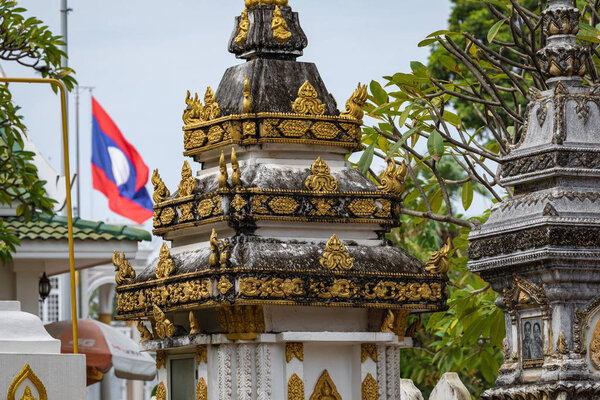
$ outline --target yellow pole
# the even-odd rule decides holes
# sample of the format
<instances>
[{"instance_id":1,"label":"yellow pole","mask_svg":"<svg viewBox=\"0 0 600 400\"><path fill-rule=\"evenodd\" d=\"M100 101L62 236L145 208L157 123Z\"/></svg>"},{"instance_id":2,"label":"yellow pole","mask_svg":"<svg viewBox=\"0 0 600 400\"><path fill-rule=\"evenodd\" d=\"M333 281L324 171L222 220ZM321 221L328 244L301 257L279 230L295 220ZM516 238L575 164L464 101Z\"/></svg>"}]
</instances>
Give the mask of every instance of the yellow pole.
<instances>
[{"instance_id":1,"label":"yellow pole","mask_svg":"<svg viewBox=\"0 0 600 400\"><path fill-rule=\"evenodd\" d=\"M13 83L45 83L57 86L60 90L63 140L64 166L65 171L68 233L69 260L70 272L71 296L72 325L73 331L73 353L78 354L78 330L77 321L76 290L74 256L73 219L72 214L71 191L69 160L68 131L67 121L66 98L66 91L63 83L56 79L42 78L8 78L0 77L0 82Z\"/></svg>"}]
</instances>

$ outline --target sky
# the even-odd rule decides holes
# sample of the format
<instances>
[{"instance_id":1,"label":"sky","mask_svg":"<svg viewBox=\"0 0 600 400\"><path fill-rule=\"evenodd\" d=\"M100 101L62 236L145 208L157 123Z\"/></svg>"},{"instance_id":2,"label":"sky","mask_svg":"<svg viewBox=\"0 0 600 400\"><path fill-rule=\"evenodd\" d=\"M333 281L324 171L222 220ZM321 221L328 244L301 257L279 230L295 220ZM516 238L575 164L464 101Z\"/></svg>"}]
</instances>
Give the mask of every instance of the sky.
<instances>
[{"instance_id":1,"label":"sky","mask_svg":"<svg viewBox=\"0 0 600 400\"><path fill-rule=\"evenodd\" d=\"M79 85L94 87L93 94L119 127L128 141L136 147L150 169L158 168L167 186L174 192L179 182L183 156L182 116L186 91L204 93L207 86L217 87L226 68L243 62L227 51L228 40L234 28L234 17L244 9L243 0L171 0L167 2L154 0L69 0L70 13L68 22L69 66L74 68ZM445 28L450 8L450 0L430 0L419 2L404 0L289 0L293 10L299 12L301 24L309 40L309 45L300 61L315 62L328 89L342 105L359 83L366 83L397 72L408 72L410 61L426 61L430 50L417 47L417 43L434 31ZM14 99L21 107L30 136L53 166L60 172L61 149L60 110L58 97L48 88L12 84ZM79 111L81 184L81 216L86 219L103 220L113 223L132 223L110 211L104 195L92 189L91 176L91 107L89 91L81 90ZM29 10L27 14L40 18L56 34L60 33L60 0L20 0L19 5ZM5 61L2 65L8 76L36 76L33 72ZM69 96L71 148L73 154L75 147L75 95ZM152 194L152 184L148 182L148 190ZM144 228L152 229L150 220Z\"/></svg>"}]
</instances>

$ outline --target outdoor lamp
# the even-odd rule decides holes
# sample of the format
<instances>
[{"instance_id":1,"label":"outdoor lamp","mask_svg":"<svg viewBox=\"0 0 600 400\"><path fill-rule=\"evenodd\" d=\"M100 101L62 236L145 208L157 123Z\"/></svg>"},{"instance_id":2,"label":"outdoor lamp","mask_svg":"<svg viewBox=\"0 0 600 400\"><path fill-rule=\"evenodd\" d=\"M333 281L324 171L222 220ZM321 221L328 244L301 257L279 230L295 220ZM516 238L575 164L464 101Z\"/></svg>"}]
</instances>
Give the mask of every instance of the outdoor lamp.
<instances>
[{"instance_id":1,"label":"outdoor lamp","mask_svg":"<svg viewBox=\"0 0 600 400\"><path fill-rule=\"evenodd\" d=\"M39 281L39 295L43 303L50 293L51 289L51 285L50 281L45 272L44 272L42 276Z\"/></svg>"}]
</instances>

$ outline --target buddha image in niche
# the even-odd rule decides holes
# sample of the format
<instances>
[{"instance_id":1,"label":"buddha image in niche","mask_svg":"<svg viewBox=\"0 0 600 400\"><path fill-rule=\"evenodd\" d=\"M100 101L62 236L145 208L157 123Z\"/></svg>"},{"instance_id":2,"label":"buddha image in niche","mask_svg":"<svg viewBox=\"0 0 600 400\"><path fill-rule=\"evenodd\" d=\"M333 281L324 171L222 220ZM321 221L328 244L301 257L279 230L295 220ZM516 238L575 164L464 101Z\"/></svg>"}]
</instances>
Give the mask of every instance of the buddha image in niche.
<instances>
[{"instance_id":1,"label":"buddha image in niche","mask_svg":"<svg viewBox=\"0 0 600 400\"><path fill-rule=\"evenodd\" d=\"M523 339L522 343L523 355L524 360L539 359L543 358L543 342L541 324L541 320L528 320L523 323Z\"/></svg>"}]
</instances>

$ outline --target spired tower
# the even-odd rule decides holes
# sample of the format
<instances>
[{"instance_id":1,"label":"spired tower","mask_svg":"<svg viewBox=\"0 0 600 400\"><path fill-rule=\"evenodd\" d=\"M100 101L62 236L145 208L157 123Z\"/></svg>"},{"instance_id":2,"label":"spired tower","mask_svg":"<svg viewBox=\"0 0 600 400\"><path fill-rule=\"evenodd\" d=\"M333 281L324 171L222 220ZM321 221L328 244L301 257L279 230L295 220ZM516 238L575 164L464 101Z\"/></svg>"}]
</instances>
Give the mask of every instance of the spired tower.
<instances>
[{"instance_id":1,"label":"spired tower","mask_svg":"<svg viewBox=\"0 0 600 400\"><path fill-rule=\"evenodd\" d=\"M548 37L547 47L538 54L541 67L548 77L548 91L534 93L528 109L526 131L502 163L501 172L503 182L514 187L516 197L495 205L489 219L482 228L471 233L470 268L492 284L493 289L500 293L498 304L506 314L505 360L495 387L482 396L487 399L509 399L588 400L600 398L600 130L600 92L598 86L583 86L581 77L585 74L589 59L587 51L576 43L580 12L567 0L550 0L543 17L544 32Z\"/></svg>"},{"instance_id":2,"label":"spired tower","mask_svg":"<svg viewBox=\"0 0 600 400\"><path fill-rule=\"evenodd\" d=\"M159 383L157 399L262 400L400 399L400 348L412 345L410 338L404 338L407 314L445 309L446 282L443 254L426 272L424 264L385 240L385 233L397 224L407 167L390 165L379 187L348 164L346 156L361 148L361 122L367 89L359 85L341 114L314 64L296 61L308 44L297 15L284 0L246 0L246 8L237 19L228 50L247 62L227 69L216 93L208 87L203 101L188 92L184 114L183 154L196 162L197 174L186 160L177 191L171 195L156 170L153 175L155 211L153 232L165 240L158 260L136 277L123 255L116 255L118 319L137 320L145 350L156 352Z\"/></svg>"}]
</instances>

